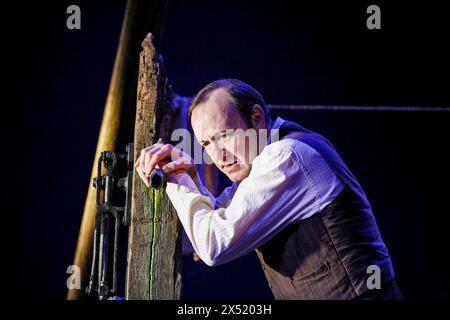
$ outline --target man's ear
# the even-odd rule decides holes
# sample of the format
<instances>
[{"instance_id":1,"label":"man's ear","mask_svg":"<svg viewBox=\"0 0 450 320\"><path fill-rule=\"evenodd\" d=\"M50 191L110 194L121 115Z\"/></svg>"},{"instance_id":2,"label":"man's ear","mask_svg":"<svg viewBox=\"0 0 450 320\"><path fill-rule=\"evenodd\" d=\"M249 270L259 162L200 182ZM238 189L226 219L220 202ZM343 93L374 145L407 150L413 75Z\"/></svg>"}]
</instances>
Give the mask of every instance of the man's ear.
<instances>
[{"instance_id":1,"label":"man's ear","mask_svg":"<svg viewBox=\"0 0 450 320\"><path fill-rule=\"evenodd\" d=\"M265 121L265 115L263 110L261 106L257 104L255 104L252 109L251 114L251 123L252 121L253 128L260 128L258 129L264 128L266 124Z\"/></svg>"}]
</instances>

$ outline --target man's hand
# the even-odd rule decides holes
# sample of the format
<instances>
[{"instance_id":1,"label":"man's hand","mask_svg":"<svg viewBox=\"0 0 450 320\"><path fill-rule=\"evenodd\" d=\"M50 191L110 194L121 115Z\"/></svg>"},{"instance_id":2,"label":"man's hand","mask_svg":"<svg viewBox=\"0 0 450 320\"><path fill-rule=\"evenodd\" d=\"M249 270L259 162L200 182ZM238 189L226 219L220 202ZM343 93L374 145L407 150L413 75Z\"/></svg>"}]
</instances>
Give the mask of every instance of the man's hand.
<instances>
[{"instance_id":1,"label":"man's hand","mask_svg":"<svg viewBox=\"0 0 450 320\"><path fill-rule=\"evenodd\" d=\"M135 167L140 177L148 188L149 186L149 180L150 174L155 167L160 167L167 176L179 170L185 171L193 180L197 174L196 167L191 157L186 153L174 147L170 144L157 143L142 150L135 164Z\"/></svg>"}]
</instances>

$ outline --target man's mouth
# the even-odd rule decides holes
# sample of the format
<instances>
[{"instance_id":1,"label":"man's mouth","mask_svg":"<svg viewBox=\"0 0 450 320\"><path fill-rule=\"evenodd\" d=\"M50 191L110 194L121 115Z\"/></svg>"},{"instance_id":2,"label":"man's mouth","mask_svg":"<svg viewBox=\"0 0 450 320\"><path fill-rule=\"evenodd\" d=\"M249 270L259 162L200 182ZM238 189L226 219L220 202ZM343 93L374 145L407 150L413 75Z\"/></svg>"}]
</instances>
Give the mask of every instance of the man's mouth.
<instances>
[{"instance_id":1,"label":"man's mouth","mask_svg":"<svg viewBox=\"0 0 450 320\"><path fill-rule=\"evenodd\" d=\"M237 160L232 163L228 164L224 164L220 167L222 167L222 170L230 170L232 168L236 165L237 165L238 161Z\"/></svg>"}]
</instances>

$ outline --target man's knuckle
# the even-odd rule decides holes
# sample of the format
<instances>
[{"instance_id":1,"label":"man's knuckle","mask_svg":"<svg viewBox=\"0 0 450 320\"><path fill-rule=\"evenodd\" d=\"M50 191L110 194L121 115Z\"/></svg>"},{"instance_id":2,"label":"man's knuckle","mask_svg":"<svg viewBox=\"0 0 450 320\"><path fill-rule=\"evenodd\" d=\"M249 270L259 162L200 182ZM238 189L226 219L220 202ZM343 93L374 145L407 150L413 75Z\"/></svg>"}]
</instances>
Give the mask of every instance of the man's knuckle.
<instances>
[{"instance_id":1,"label":"man's knuckle","mask_svg":"<svg viewBox=\"0 0 450 320\"><path fill-rule=\"evenodd\" d=\"M167 150L168 149L161 148L156 154L155 152L155 157L158 157L165 153Z\"/></svg>"},{"instance_id":2,"label":"man's knuckle","mask_svg":"<svg viewBox=\"0 0 450 320\"><path fill-rule=\"evenodd\" d=\"M168 144L164 145L161 149L161 151L165 152L170 150L170 146L171 145Z\"/></svg>"}]
</instances>

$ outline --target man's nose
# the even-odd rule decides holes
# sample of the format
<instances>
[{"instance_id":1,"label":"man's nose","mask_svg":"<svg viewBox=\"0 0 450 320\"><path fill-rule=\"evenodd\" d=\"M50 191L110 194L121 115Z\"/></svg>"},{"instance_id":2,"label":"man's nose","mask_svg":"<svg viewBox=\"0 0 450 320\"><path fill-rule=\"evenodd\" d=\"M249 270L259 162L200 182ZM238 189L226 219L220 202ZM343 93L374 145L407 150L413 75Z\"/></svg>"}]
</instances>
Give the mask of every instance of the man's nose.
<instances>
[{"instance_id":1,"label":"man's nose","mask_svg":"<svg viewBox=\"0 0 450 320\"><path fill-rule=\"evenodd\" d=\"M227 162L227 157L231 156L230 155L225 147L220 143L214 143L210 155L215 164Z\"/></svg>"}]
</instances>

